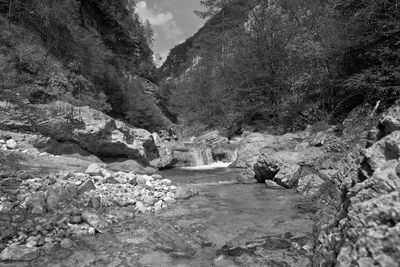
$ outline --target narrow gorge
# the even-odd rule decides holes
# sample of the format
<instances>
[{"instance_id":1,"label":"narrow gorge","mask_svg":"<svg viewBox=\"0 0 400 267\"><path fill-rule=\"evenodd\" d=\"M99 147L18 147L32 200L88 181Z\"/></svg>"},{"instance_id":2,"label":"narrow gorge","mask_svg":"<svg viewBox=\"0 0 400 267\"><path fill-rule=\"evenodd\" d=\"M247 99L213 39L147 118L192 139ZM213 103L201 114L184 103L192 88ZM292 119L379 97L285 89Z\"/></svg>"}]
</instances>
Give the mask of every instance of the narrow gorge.
<instances>
[{"instance_id":1,"label":"narrow gorge","mask_svg":"<svg viewBox=\"0 0 400 267\"><path fill-rule=\"evenodd\" d=\"M190 266L343 267L400 267L400 7L396 1L357 1L227 0L215 1L179 0L166 2L118 0L0 0L0 267L69 266L87 267L92 266ZM188 10L203 20L191 37L182 30L198 21L187 14ZM174 35L176 39L167 57L162 60L158 54Z\"/></svg>"}]
</instances>

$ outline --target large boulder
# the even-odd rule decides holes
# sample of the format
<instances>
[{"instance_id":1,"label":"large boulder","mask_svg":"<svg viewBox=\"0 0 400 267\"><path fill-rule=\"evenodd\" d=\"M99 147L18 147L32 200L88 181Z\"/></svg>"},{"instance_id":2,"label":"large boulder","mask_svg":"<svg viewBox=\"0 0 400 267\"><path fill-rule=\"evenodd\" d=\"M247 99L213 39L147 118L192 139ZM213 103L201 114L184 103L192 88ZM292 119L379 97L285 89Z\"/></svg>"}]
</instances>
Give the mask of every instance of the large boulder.
<instances>
[{"instance_id":1,"label":"large boulder","mask_svg":"<svg viewBox=\"0 0 400 267\"><path fill-rule=\"evenodd\" d=\"M155 168L162 169L167 169L172 168L176 165L177 161L178 160L174 158L173 151L171 143L167 141L163 141L157 133L153 133L152 135L159 152L159 158L155 159L154 160L150 162L150 165Z\"/></svg>"},{"instance_id":2,"label":"large boulder","mask_svg":"<svg viewBox=\"0 0 400 267\"><path fill-rule=\"evenodd\" d=\"M263 154L259 156L259 157L256 164L254 165L254 169L255 179L259 182L263 183L267 180L272 180L279 171L280 169L280 164L278 160L274 158L267 154Z\"/></svg>"},{"instance_id":3,"label":"large boulder","mask_svg":"<svg viewBox=\"0 0 400 267\"><path fill-rule=\"evenodd\" d=\"M277 152L270 148L263 148L260 153L253 167L256 181L264 183L267 180L271 180L283 187L288 188L296 187L301 174L302 166L312 166L316 160L322 157L325 153L324 149L317 147L310 147L295 151L279 151Z\"/></svg>"},{"instance_id":4,"label":"large boulder","mask_svg":"<svg viewBox=\"0 0 400 267\"><path fill-rule=\"evenodd\" d=\"M304 137L304 133L294 134L287 134L280 136L258 133L252 133L246 132L243 134L243 138L239 143L237 151L237 156L236 160L232 163L230 167L239 168L246 168L251 167L257 162L257 158L259 155L262 149L269 149L272 151L288 150L292 150Z\"/></svg>"},{"instance_id":5,"label":"large boulder","mask_svg":"<svg viewBox=\"0 0 400 267\"><path fill-rule=\"evenodd\" d=\"M145 164L158 157L158 152L151 133L143 129L133 128L120 121L114 119L101 112L88 107L75 107L68 103L58 101L53 103L33 106L27 115L37 131L58 141L64 141L75 142L84 149L94 154L102 157L117 158L127 158L134 159Z\"/></svg>"}]
</instances>

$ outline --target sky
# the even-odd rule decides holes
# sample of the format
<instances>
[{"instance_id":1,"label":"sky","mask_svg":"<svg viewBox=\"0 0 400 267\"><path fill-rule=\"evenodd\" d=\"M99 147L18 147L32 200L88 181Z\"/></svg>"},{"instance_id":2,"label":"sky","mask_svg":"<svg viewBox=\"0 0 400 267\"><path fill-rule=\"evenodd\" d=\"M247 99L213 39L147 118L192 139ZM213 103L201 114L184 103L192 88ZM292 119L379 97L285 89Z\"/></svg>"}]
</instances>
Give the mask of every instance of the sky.
<instances>
[{"instance_id":1,"label":"sky","mask_svg":"<svg viewBox=\"0 0 400 267\"><path fill-rule=\"evenodd\" d=\"M136 0L136 12L143 21L148 20L152 26L154 33L154 38L153 51L161 56L165 60L168 55L170 49L178 44L184 42L189 37L193 35L204 23L204 21L195 15L192 11L201 9L200 0Z\"/></svg>"}]
</instances>

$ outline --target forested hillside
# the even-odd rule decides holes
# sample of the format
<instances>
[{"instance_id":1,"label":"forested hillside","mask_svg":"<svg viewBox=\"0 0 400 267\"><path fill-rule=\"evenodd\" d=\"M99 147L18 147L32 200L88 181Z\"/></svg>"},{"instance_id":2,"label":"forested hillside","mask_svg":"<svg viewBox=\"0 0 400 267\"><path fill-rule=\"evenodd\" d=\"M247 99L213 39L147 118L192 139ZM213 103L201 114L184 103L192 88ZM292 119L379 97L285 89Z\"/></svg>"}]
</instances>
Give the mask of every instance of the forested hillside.
<instances>
[{"instance_id":1,"label":"forested hillside","mask_svg":"<svg viewBox=\"0 0 400 267\"><path fill-rule=\"evenodd\" d=\"M142 78L137 79L134 77L143 77L156 83L156 70L152 60L153 53L146 35L148 30L135 13L135 1L100 0L102 1L84 0L77 1L69 0L34 0L30 1L10 0L0 0L0 73L1 97L8 100L34 103L46 103L56 100L66 101L76 106L88 105L139 127L155 130L163 126L167 121L162 115L159 109L145 93L145 86Z\"/></svg>"},{"instance_id":2,"label":"forested hillside","mask_svg":"<svg viewBox=\"0 0 400 267\"><path fill-rule=\"evenodd\" d=\"M240 0L220 1L202 1L206 12L198 12L208 20L203 28L194 36L172 50L162 69L164 77L172 77L163 87L164 100L172 112L181 115L181 119L194 125L203 125L203 128L221 127L228 130L229 134L236 134L246 129L261 130L271 126L282 126L282 131L302 129L308 124L323 120L340 120L357 105L367 102L374 106L381 99L380 107L384 108L391 104L399 96L400 74L400 6L396 0L366 0L362 1L326 0L322 1L302 0L267 0L248 1Z\"/></svg>"}]
</instances>

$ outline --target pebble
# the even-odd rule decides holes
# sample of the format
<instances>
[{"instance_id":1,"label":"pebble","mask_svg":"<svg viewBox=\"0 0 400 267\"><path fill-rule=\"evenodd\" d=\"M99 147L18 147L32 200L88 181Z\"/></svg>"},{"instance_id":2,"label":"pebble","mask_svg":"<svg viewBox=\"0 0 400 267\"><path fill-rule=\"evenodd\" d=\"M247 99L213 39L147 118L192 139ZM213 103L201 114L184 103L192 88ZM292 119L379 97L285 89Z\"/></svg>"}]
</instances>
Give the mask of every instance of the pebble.
<instances>
[{"instance_id":1,"label":"pebble","mask_svg":"<svg viewBox=\"0 0 400 267\"><path fill-rule=\"evenodd\" d=\"M17 144L15 140L11 139L10 139L6 141L6 145L8 149L12 150L17 148Z\"/></svg>"}]
</instances>

